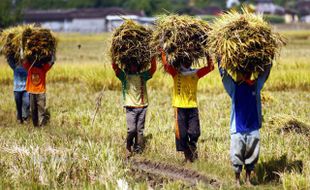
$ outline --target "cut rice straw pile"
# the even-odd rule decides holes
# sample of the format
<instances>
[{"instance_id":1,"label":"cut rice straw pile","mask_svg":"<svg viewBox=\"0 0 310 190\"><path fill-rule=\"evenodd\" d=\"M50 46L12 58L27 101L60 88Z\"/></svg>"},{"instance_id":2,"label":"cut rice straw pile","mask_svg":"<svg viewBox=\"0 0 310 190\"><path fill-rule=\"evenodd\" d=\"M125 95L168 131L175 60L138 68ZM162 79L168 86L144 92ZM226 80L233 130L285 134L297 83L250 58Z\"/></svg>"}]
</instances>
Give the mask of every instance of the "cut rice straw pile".
<instances>
[{"instance_id":1,"label":"cut rice straw pile","mask_svg":"<svg viewBox=\"0 0 310 190\"><path fill-rule=\"evenodd\" d=\"M210 49L217 56L221 58L221 67L225 69L234 79L236 81L238 81L246 76L250 76L251 81L257 79L260 73L264 72L267 67L271 65L274 58L279 55L281 47L285 45L285 40L279 34L272 31L271 25L264 21L262 15L256 15L251 13L244 7L241 14L234 10L223 14L217 18L212 26L212 30L210 33Z\"/></svg>"},{"instance_id":2,"label":"cut rice straw pile","mask_svg":"<svg viewBox=\"0 0 310 190\"><path fill-rule=\"evenodd\" d=\"M192 62L195 64L200 63L197 61L201 58L204 58L207 52L208 44L208 32L211 30L207 22L197 18L189 16L167 15L162 15L157 18L156 23L156 28L153 34L152 43L151 41L152 47L156 47L156 50L161 49L167 54L167 62L176 68L180 68L180 63L185 62Z\"/></svg>"}]
</instances>

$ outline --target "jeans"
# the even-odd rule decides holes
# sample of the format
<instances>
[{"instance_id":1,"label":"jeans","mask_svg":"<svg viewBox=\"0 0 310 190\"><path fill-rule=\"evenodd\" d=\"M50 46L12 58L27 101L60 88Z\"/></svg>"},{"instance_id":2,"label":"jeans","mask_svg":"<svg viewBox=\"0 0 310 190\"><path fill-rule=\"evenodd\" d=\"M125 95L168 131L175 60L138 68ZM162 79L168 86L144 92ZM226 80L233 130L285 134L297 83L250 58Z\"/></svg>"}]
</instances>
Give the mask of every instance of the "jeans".
<instances>
[{"instance_id":1,"label":"jeans","mask_svg":"<svg viewBox=\"0 0 310 190\"><path fill-rule=\"evenodd\" d=\"M29 111L30 105L29 107L30 102L29 95L26 91L14 91L14 96L16 105L17 115L17 120L21 121L26 120L29 116Z\"/></svg>"}]
</instances>

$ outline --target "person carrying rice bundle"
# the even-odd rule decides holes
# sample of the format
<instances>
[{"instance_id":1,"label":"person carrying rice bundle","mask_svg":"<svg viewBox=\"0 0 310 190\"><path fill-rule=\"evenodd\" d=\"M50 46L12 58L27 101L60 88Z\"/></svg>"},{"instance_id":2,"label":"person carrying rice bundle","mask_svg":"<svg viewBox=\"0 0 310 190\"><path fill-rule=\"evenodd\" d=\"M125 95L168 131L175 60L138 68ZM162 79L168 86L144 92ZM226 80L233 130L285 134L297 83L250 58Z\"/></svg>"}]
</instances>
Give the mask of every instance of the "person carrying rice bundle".
<instances>
[{"instance_id":1,"label":"person carrying rice bundle","mask_svg":"<svg viewBox=\"0 0 310 190\"><path fill-rule=\"evenodd\" d=\"M1 34L0 40L3 45L1 49L1 54L4 54L9 65L12 69L14 73L14 97L16 106L17 114L17 121L22 124L23 122L28 120L29 114L29 95L26 90L26 86L27 72L23 67L20 62L20 58L19 51L20 47L19 43L23 27L19 26L10 28L4 30Z\"/></svg>"},{"instance_id":2,"label":"person carrying rice bundle","mask_svg":"<svg viewBox=\"0 0 310 190\"><path fill-rule=\"evenodd\" d=\"M50 70L53 65L55 60L56 46L56 39L50 30L45 29L36 27L29 27L24 30L22 36L22 44L21 55L23 60L23 64L24 68L28 71L28 75L26 85L26 89L30 96L30 106L32 118L33 125L36 127L41 127L47 124L49 119L49 115L46 109L46 73Z\"/></svg>"},{"instance_id":3,"label":"person carrying rice bundle","mask_svg":"<svg viewBox=\"0 0 310 190\"><path fill-rule=\"evenodd\" d=\"M151 57L151 50L149 43L151 36L151 31L141 26L130 20L126 20L120 27L115 30L112 41L111 53L112 59L112 66L116 75L122 84L123 104L126 111L127 130L126 145L126 157L128 158L132 156L132 152L141 153L143 149L144 143L143 137L145 125L145 119L148 105L147 82L152 77L156 70L156 59Z\"/></svg>"},{"instance_id":4,"label":"person carrying rice bundle","mask_svg":"<svg viewBox=\"0 0 310 190\"><path fill-rule=\"evenodd\" d=\"M250 179L251 173L254 169L259 157L260 147L260 134L259 130L262 125L261 98L260 94L264 84L268 78L272 65L272 61L278 52L280 47L284 44L283 39L278 34L271 32L271 26L263 20L261 16L252 14L243 8L243 14L233 11L223 14L215 21L213 29L210 35L210 46L213 51L218 57L219 70L221 75L223 84L225 89L232 101L230 121L230 132L231 136L230 155L231 162L235 173L237 187L240 186L240 175L244 166L246 172L246 184L251 185Z\"/></svg>"},{"instance_id":5,"label":"person carrying rice bundle","mask_svg":"<svg viewBox=\"0 0 310 190\"><path fill-rule=\"evenodd\" d=\"M203 77L213 70L214 68L212 60L206 50L207 44L207 39L209 28L207 24L200 20L187 16L179 16L174 15L170 16L162 16L156 23L156 29L154 33L153 44L156 44L156 48L160 50L162 61L165 71L172 76L174 83L172 98L172 105L175 109L175 131L176 147L177 151L183 152L185 158L184 162L192 162L198 158L197 144L200 134L200 125L197 98L197 86L199 79ZM198 69L193 69L192 65L198 62L200 58L205 58L206 56L208 65Z\"/></svg>"}]
</instances>

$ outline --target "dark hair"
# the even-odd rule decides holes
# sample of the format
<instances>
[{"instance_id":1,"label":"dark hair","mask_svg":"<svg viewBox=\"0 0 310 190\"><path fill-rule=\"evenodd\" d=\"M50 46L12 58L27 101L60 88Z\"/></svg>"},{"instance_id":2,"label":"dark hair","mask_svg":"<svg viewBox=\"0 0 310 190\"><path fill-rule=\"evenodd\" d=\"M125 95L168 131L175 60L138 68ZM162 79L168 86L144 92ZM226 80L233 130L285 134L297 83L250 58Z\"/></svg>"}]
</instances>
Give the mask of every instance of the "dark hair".
<instances>
[{"instance_id":1,"label":"dark hair","mask_svg":"<svg viewBox=\"0 0 310 190\"><path fill-rule=\"evenodd\" d=\"M188 65L192 65L193 61L190 57L184 56L180 57L177 57L172 63L172 65L176 68L178 68L182 65L180 64Z\"/></svg>"}]
</instances>

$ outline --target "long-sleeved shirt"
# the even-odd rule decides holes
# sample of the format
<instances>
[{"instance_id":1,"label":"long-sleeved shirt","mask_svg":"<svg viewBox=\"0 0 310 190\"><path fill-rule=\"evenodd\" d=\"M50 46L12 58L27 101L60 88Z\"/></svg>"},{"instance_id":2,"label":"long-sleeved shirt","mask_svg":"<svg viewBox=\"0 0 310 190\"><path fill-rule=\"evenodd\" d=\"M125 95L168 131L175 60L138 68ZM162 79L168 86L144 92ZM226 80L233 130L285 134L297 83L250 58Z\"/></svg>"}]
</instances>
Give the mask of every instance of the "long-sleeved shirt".
<instances>
[{"instance_id":1,"label":"long-sleeved shirt","mask_svg":"<svg viewBox=\"0 0 310 190\"><path fill-rule=\"evenodd\" d=\"M182 71L178 71L172 66L167 63L167 61L166 56L164 52L162 52L162 60L164 67L165 70L173 77L174 85L173 90L172 105L173 107L182 108L194 108L198 107L197 100L197 86L199 79L203 77L215 68L214 67L212 61L209 57L208 60L209 65L201 68L199 69L189 69Z\"/></svg>"},{"instance_id":2,"label":"long-sleeved shirt","mask_svg":"<svg viewBox=\"0 0 310 190\"><path fill-rule=\"evenodd\" d=\"M55 63L53 62L52 62L44 64L35 64L33 65L27 61L23 63L24 68L27 70L28 70L28 75L26 85L26 89L28 93L37 94L41 94L46 92L46 74L52 66Z\"/></svg>"},{"instance_id":3,"label":"long-sleeved shirt","mask_svg":"<svg viewBox=\"0 0 310 190\"><path fill-rule=\"evenodd\" d=\"M12 57L7 58L9 65L13 70L14 74L14 86L13 90L17 92L23 91L27 90L26 89L27 71L20 65L17 65L15 59Z\"/></svg>"},{"instance_id":4,"label":"long-sleeved shirt","mask_svg":"<svg viewBox=\"0 0 310 190\"><path fill-rule=\"evenodd\" d=\"M231 134L238 133L246 133L254 131L260 129L262 125L261 97L260 93L266 80L267 80L270 73L271 65L266 69L264 73L260 74L256 80L254 81L239 82L235 82L229 74L219 65L219 70L222 77L222 81L225 89L232 101L231 109L230 122L230 130Z\"/></svg>"},{"instance_id":5,"label":"long-sleeved shirt","mask_svg":"<svg viewBox=\"0 0 310 190\"><path fill-rule=\"evenodd\" d=\"M135 74L128 74L126 73L122 70L114 63L112 65L116 75L118 77L122 84L122 88L123 102L124 107L147 107L148 105L148 99L147 88L146 84L149 79L151 79L156 70L156 62L155 58L153 58L151 64L151 68L148 70L144 72Z\"/></svg>"}]
</instances>

